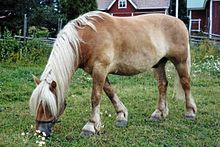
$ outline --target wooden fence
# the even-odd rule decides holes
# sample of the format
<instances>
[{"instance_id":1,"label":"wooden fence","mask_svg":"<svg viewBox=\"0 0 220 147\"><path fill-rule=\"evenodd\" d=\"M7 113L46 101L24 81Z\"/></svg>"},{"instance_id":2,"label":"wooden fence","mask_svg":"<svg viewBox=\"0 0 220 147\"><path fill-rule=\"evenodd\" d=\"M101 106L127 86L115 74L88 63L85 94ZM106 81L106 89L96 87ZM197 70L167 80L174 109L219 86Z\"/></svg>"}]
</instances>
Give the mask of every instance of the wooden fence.
<instances>
[{"instance_id":1,"label":"wooden fence","mask_svg":"<svg viewBox=\"0 0 220 147\"><path fill-rule=\"evenodd\" d=\"M208 40L214 42L220 42L220 35L215 34L211 34L211 35L207 33L203 32L203 35L202 36L194 35L190 35L190 39L193 43L194 42L198 43L204 40Z\"/></svg>"}]
</instances>

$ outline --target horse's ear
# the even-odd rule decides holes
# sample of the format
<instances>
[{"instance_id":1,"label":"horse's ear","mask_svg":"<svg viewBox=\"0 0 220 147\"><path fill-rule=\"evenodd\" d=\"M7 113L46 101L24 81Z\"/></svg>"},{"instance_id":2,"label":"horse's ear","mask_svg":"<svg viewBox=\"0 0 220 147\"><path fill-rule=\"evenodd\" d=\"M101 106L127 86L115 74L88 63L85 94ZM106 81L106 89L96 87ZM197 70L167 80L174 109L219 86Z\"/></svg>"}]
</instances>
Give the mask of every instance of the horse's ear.
<instances>
[{"instance_id":1,"label":"horse's ear","mask_svg":"<svg viewBox=\"0 0 220 147\"><path fill-rule=\"evenodd\" d=\"M51 81L53 82L50 84L50 90L53 91L54 91L57 85L55 81Z\"/></svg>"},{"instance_id":2,"label":"horse's ear","mask_svg":"<svg viewBox=\"0 0 220 147\"><path fill-rule=\"evenodd\" d=\"M39 85L41 81L40 82L40 78L39 80L36 76L32 75L34 81L36 85Z\"/></svg>"}]
</instances>

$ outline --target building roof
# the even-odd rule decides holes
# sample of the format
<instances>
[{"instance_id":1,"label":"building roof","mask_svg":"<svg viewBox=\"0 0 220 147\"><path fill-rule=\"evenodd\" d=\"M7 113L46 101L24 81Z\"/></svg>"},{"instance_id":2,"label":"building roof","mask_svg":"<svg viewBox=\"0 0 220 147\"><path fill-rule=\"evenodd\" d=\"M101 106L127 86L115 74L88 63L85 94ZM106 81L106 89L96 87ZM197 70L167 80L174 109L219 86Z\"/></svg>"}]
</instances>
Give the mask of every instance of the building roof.
<instances>
[{"instance_id":1,"label":"building roof","mask_svg":"<svg viewBox=\"0 0 220 147\"><path fill-rule=\"evenodd\" d=\"M205 8L206 4L208 0L187 0L187 9L200 10L206 9Z\"/></svg>"},{"instance_id":2,"label":"building roof","mask_svg":"<svg viewBox=\"0 0 220 147\"><path fill-rule=\"evenodd\" d=\"M169 8L170 4L170 0L127 0L137 9L154 9ZM98 8L100 10L109 10L111 7L116 1L117 0L97 0Z\"/></svg>"}]
</instances>

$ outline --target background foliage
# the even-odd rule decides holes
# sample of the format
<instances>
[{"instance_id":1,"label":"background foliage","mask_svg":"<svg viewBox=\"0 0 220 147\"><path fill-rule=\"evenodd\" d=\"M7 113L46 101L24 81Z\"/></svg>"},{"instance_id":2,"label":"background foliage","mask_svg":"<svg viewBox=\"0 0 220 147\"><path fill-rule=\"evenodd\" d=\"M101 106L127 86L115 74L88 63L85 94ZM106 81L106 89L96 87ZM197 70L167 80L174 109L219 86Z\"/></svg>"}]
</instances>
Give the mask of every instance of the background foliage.
<instances>
[{"instance_id":1,"label":"background foliage","mask_svg":"<svg viewBox=\"0 0 220 147\"><path fill-rule=\"evenodd\" d=\"M46 27L49 31L49 36L54 37L56 36L58 29L58 19L62 19L63 21L63 25L69 20L74 18L78 16L83 13L94 10L97 8L95 0L15 0L0 0L0 16L8 16L4 19L0 19L0 31L2 35L7 28L13 35L21 33L23 28L23 22L24 14L27 14L28 18L28 22L29 26L44 27Z\"/></svg>"},{"instance_id":2,"label":"background foliage","mask_svg":"<svg viewBox=\"0 0 220 147\"><path fill-rule=\"evenodd\" d=\"M189 19L187 15L187 0L179 0L179 5L178 14L178 18L182 20L187 26L189 22L188 23ZM170 4L169 13L170 15L175 16L176 10L176 0L170 0Z\"/></svg>"},{"instance_id":3,"label":"background foliage","mask_svg":"<svg viewBox=\"0 0 220 147\"><path fill-rule=\"evenodd\" d=\"M17 34L20 28L21 29L23 25L23 17L25 13L30 13L32 7L36 5L35 4L33 0L0 0L0 16L9 16L5 19L0 19L1 33L2 34L4 34L4 31L6 27L14 34Z\"/></svg>"},{"instance_id":4,"label":"background foliage","mask_svg":"<svg viewBox=\"0 0 220 147\"><path fill-rule=\"evenodd\" d=\"M61 0L61 12L66 15L67 19L70 20L75 18L82 14L90 11L95 10L97 9L97 5L95 0Z\"/></svg>"},{"instance_id":5,"label":"background foliage","mask_svg":"<svg viewBox=\"0 0 220 147\"><path fill-rule=\"evenodd\" d=\"M0 41L0 62L9 62L16 63L20 62L25 63L36 63L34 64L44 63L47 59L49 55L50 51L52 47L51 45L45 43L40 41L40 40L35 39L22 42L21 42L17 40L12 36L10 32L6 32L4 36L5 36L5 39Z\"/></svg>"},{"instance_id":6,"label":"background foliage","mask_svg":"<svg viewBox=\"0 0 220 147\"><path fill-rule=\"evenodd\" d=\"M1 33L3 35L6 28L14 34L19 34L20 30L22 30L24 14L28 14L29 19L29 26L46 27L49 31L49 36L55 37L57 33L58 23L58 19L62 19L64 25L69 20L73 19L86 12L96 10L97 8L96 0L24 0L0 0L0 16L4 16L11 15L5 19L0 19ZM179 1L179 18L183 20L188 25L188 20L186 6L186 0L181 0L183 1ZM176 0L171 0L170 5L170 14L174 16L175 14L175 4Z\"/></svg>"}]
</instances>

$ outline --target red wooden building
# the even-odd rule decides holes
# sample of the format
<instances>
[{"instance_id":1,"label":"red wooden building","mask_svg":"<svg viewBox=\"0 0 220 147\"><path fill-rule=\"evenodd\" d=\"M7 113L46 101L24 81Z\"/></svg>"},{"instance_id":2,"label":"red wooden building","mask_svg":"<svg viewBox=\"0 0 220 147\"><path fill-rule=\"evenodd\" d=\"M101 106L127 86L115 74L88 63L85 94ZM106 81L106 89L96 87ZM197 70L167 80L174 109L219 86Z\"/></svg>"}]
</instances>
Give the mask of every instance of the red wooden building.
<instances>
[{"instance_id":1,"label":"red wooden building","mask_svg":"<svg viewBox=\"0 0 220 147\"><path fill-rule=\"evenodd\" d=\"M220 0L188 0L187 3L187 7L189 11L190 24L189 25L189 30L191 34L193 33L200 32L204 32L211 35L209 35L210 37L213 35L220 35Z\"/></svg>"},{"instance_id":2,"label":"red wooden building","mask_svg":"<svg viewBox=\"0 0 220 147\"><path fill-rule=\"evenodd\" d=\"M99 10L107 12L115 16L131 16L143 14L152 13L162 13L166 14L168 13L168 9L170 5L170 0L97 0L98 8Z\"/></svg>"}]
</instances>

